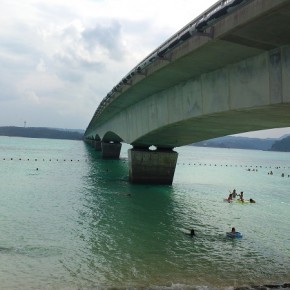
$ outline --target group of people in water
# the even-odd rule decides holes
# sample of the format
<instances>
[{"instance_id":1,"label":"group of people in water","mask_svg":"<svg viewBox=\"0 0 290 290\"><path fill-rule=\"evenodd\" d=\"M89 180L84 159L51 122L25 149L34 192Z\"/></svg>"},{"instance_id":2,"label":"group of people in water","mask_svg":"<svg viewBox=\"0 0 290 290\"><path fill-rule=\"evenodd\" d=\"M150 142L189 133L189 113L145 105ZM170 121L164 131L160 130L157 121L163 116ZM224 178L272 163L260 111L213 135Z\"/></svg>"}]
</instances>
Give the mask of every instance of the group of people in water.
<instances>
[{"instance_id":1,"label":"group of people in water","mask_svg":"<svg viewBox=\"0 0 290 290\"><path fill-rule=\"evenodd\" d=\"M271 170L272 171L268 172L268 175L273 175L273 171ZM281 177L285 177L286 176L283 172L281 175ZM288 179L290 176L290 174L288 174Z\"/></svg>"},{"instance_id":2,"label":"group of people in water","mask_svg":"<svg viewBox=\"0 0 290 290\"><path fill-rule=\"evenodd\" d=\"M227 199L225 200L229 202L229 203L231 202L238 197L237 201L238 200L242 202L242 203L245 202L244 195L243 191L241 191L239 195L236 191L236 189L235 189L231 192L230 193ZM255 203L255 199L254 201L251 197L249 200L250 203Z\"/></svg>"},{"instance_id":3,"label":"group of people in water","mask_svg":"<svg viewBox=\"0 0 290 290\"><path fill-rule=\"evenodd\" d=\"M230 237L242 237L239 231L238 233L235 229L235 227L232 227L231 232L227 232L227 236ZM185 233L188 235L193 238L194 237L196 236L195 230L194 229L190 229L190 232L189 233Z\"/></svg>"},{"instance_id":4,"label":"group of people in water","mask_svg":"<svg viewBox=\"0 0 290 290\"><path fill-rule=\"evenodd\" d=\"M231 202L238 197L238 199L237 200L243 203L245 202L244 198L244 194L242 190L238 195L235 188L229 195L227 199L228 202ZM227 237L234 238L241 238L242 236L240 232L236 232L235 226L234 228L233 226L231 232L227 232ZM254 199L250 198L249 201L251 203L256 203L256 201Z\"/></svg>"},{"instance_id":5,"label":"group of people in water","mask_svg":"<svg viewBox=\"0 0 290 290\"><path fill-rule=\"evenodd\" d=\"M244 195L243 191L241 191L239 195L236 191L236 189L234 189L225 200L226 201L230 202L229 203L235 200L239 201L243 203L245 202ZM227 232L227 237L242 237L241 233L236 231L235 227L232 227L231 232ZM191 237L195 237L196 235L195 230L190 228L189 233L185 233ZM251 198L246 202L255 203L257 202L253 199Z\"/></svg>"}]
</instances>

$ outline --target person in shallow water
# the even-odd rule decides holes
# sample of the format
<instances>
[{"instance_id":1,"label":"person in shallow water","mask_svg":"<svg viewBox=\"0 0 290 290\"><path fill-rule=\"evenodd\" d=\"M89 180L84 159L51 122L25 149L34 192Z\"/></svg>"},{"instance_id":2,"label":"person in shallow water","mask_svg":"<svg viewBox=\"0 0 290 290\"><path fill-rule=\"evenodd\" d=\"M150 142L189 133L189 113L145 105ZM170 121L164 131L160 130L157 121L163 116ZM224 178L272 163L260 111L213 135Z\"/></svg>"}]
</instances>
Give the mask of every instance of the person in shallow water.
<instances>
[{"instance_id":1,"label":"person in shallow water","mask_svg":"<svg viewBox=\"0 0 290 290\"><path fill-rule=\"evenodd\" d=\"M232 193L230 193L227 199L228 202L231 202L233 199Z\"/></svg>"},{"instance_id":2,"label":"person in shallow water","mask_svg":"<svg viewBox=\"0 0 290 290\"><path fill-rule=\"evenodd\" d=\"M242 238L242 234L241 233L236 231L235 227L232 227L231 232L227 232L226 235L227 237L232 238Z\"/></svg>"},{"instance_id":3,"label":"person in shallow water","mask_svg":"<svg viewBox=\"0 0 290 290\"><path fill-rule=\"evenodd\" d=\"M239 196L239 200L243 202L244 202L244 199L243 192L242 190Z\"/></svg>"},{"instance_id":4,"label":"person in shallow water","mask_svg":"<svg viewBox=\"0 0 290 290\"><path fill-rule=\"evenodd\" d=\"M250 197L250 201L249 199L250 203L256 203L256 201L251 198Z\"/></svg>"},{"instance_id":5,"label":"person in shallow water","mask_svg":"<svg viewBox=\"0 0 290 290\"><path fill-rule=\"evenodd\" d=\"M235 198L236 198L237 195L236 190L235 188L232 193L232 197Z\"/></svg>"},{"instance_id":6,"label":"person in shallow water","mask_svg":"<svg viewBox=\"0 0 290 290\"><path fill-rule=\"evenodd\" d=\"M195 231L194 229L191 229L189 233L185 233L188 235L192 237L196 236Z\"/></svg>"}]
</instances>

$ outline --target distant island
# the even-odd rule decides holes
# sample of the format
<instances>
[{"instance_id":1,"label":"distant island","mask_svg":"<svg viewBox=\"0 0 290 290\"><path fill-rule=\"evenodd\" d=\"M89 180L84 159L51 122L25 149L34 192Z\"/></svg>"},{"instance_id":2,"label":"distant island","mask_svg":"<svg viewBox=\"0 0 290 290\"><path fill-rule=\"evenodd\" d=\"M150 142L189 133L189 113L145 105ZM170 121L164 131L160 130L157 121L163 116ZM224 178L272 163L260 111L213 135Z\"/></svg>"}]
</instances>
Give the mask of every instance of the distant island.
<instances>
[{"instance_id":1,"label":"distant island","mask_svg":"<svg viewBox=\"0 0 290 290\"><path fill-rule=\"evenodd\" d=\"M0 127L0 136L20 137L33 138L40 138L57 139L80 140L84 139L83 138L84 130L78 129L58 129L54 128L36 127L26 127L6 126L2 126L4 127Z\"/></svg>"},{"instance_id":2,"label":"distant island","mask_svg":"<svg viewBox=\"0 0 290 290\"><path fill-rule=\"evenodd\" d=\"M257 138L253 138L234 136L228 136L216 138L199 142L192 144L193 146L206 147L226 148L245 149L255 150L274 151L290 152L290 135L286 135L279 138L269 138L263 139Z\"/></svg>"},{"instance_id":3,"label":"distant island","mask_svg":"<svg viewBox=\"0 0 290 290\"><path fill-rule=\"evenodd\" d=\"M279 138L268 138L264 139L256 138L251 138L235 136L228 136L216 138L195 143L191 144L192 146L205 147L227 148L244 149L257 150L290 152L290 135L286 135ZM0 128L0 136L20 137L33 138L63 139L74 140L83 140L83 136L85 131L80 129L62 129L39 127L25 127L5 126Z\"/></svg>"}]
</instances>

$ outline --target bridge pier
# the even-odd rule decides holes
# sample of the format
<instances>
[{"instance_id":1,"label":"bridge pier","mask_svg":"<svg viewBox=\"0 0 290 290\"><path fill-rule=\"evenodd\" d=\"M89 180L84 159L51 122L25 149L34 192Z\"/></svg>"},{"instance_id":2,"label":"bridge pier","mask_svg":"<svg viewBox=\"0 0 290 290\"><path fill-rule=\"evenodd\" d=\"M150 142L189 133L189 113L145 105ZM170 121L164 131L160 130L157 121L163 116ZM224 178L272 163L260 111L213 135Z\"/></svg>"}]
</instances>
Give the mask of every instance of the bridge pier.
<instances>
[{"instance_id":1,"label":"bridge pier","mask_svg":"<svg viewBox=\"0 0 290 290\"><path fill-rule=\"evenodd\" d=\"M119 159L121 148L121 143L118 142L114 143L109 143L101 142L102 158L107 159Z\"/></svg>"},{"instance_id":2,"label":"bridge pier","mask_svg":"<svg viewBox=\"0 0 290 290\"><path fill-rule=\"evenodd\" d=\"M94 149L97 151L101 151L102 150L101 141L94 140L93 145Z\"/></svg>"},{"instance_id":3,"label":"bridge pier","mask_svg":"<svg viewBox=\"0 0 290 290\"><path fill-rule=\"evenodd\" d=\"M92 139L84 139L85 142L91 146L94 146L94 140Z\"/></svg>"},{"instance_id":4,"label":"bridge pier","mask_svg":"<svg viewBox=\"0 0 290 290\"><path fill-rule=\"evenodd\" d=\"M179 154L171 149L158 149L154 151L150 151L149 149L142 148L134 148L128 150L129 170L129 180L131 183L156 184L166 184L171 185L173 181L174 174L178 155Z\"/></svg>"}]
</instances>

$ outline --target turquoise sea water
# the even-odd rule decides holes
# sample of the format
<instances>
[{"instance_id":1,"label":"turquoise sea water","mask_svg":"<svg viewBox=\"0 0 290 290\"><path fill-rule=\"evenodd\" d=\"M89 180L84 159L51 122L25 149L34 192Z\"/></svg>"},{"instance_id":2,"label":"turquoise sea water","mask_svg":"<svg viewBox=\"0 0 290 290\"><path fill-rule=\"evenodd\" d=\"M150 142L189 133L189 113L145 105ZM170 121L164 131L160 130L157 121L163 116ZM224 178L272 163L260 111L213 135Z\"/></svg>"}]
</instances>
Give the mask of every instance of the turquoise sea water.
<instances>
[{"instance_id":1,"label":"turquoise sea water","mask_svg":"<svg viewBox=\"0 0 290 290\"><path fill-rule=\"evenodd\" d=\"M269 284L282 284L290 281L290 176L290 153L191 147L177 148L179 155L173 186L132 185L128 183L127 153L128 145L123 145L120 160L102 160L97 152L82 142L74 141L0 137L0 289L104 289L111 288L190 289L223 289L242 286ZM234 187L238 192L243 191L245 199L254 198L257 204L230 204L222 201ZM243 238L237 240L227 239L225 233L233 226L243 234ZM192 226L198 235L192 238L185 234ZM274 175L267 175L272 170Z\"/></svg>"}]
</instances>

